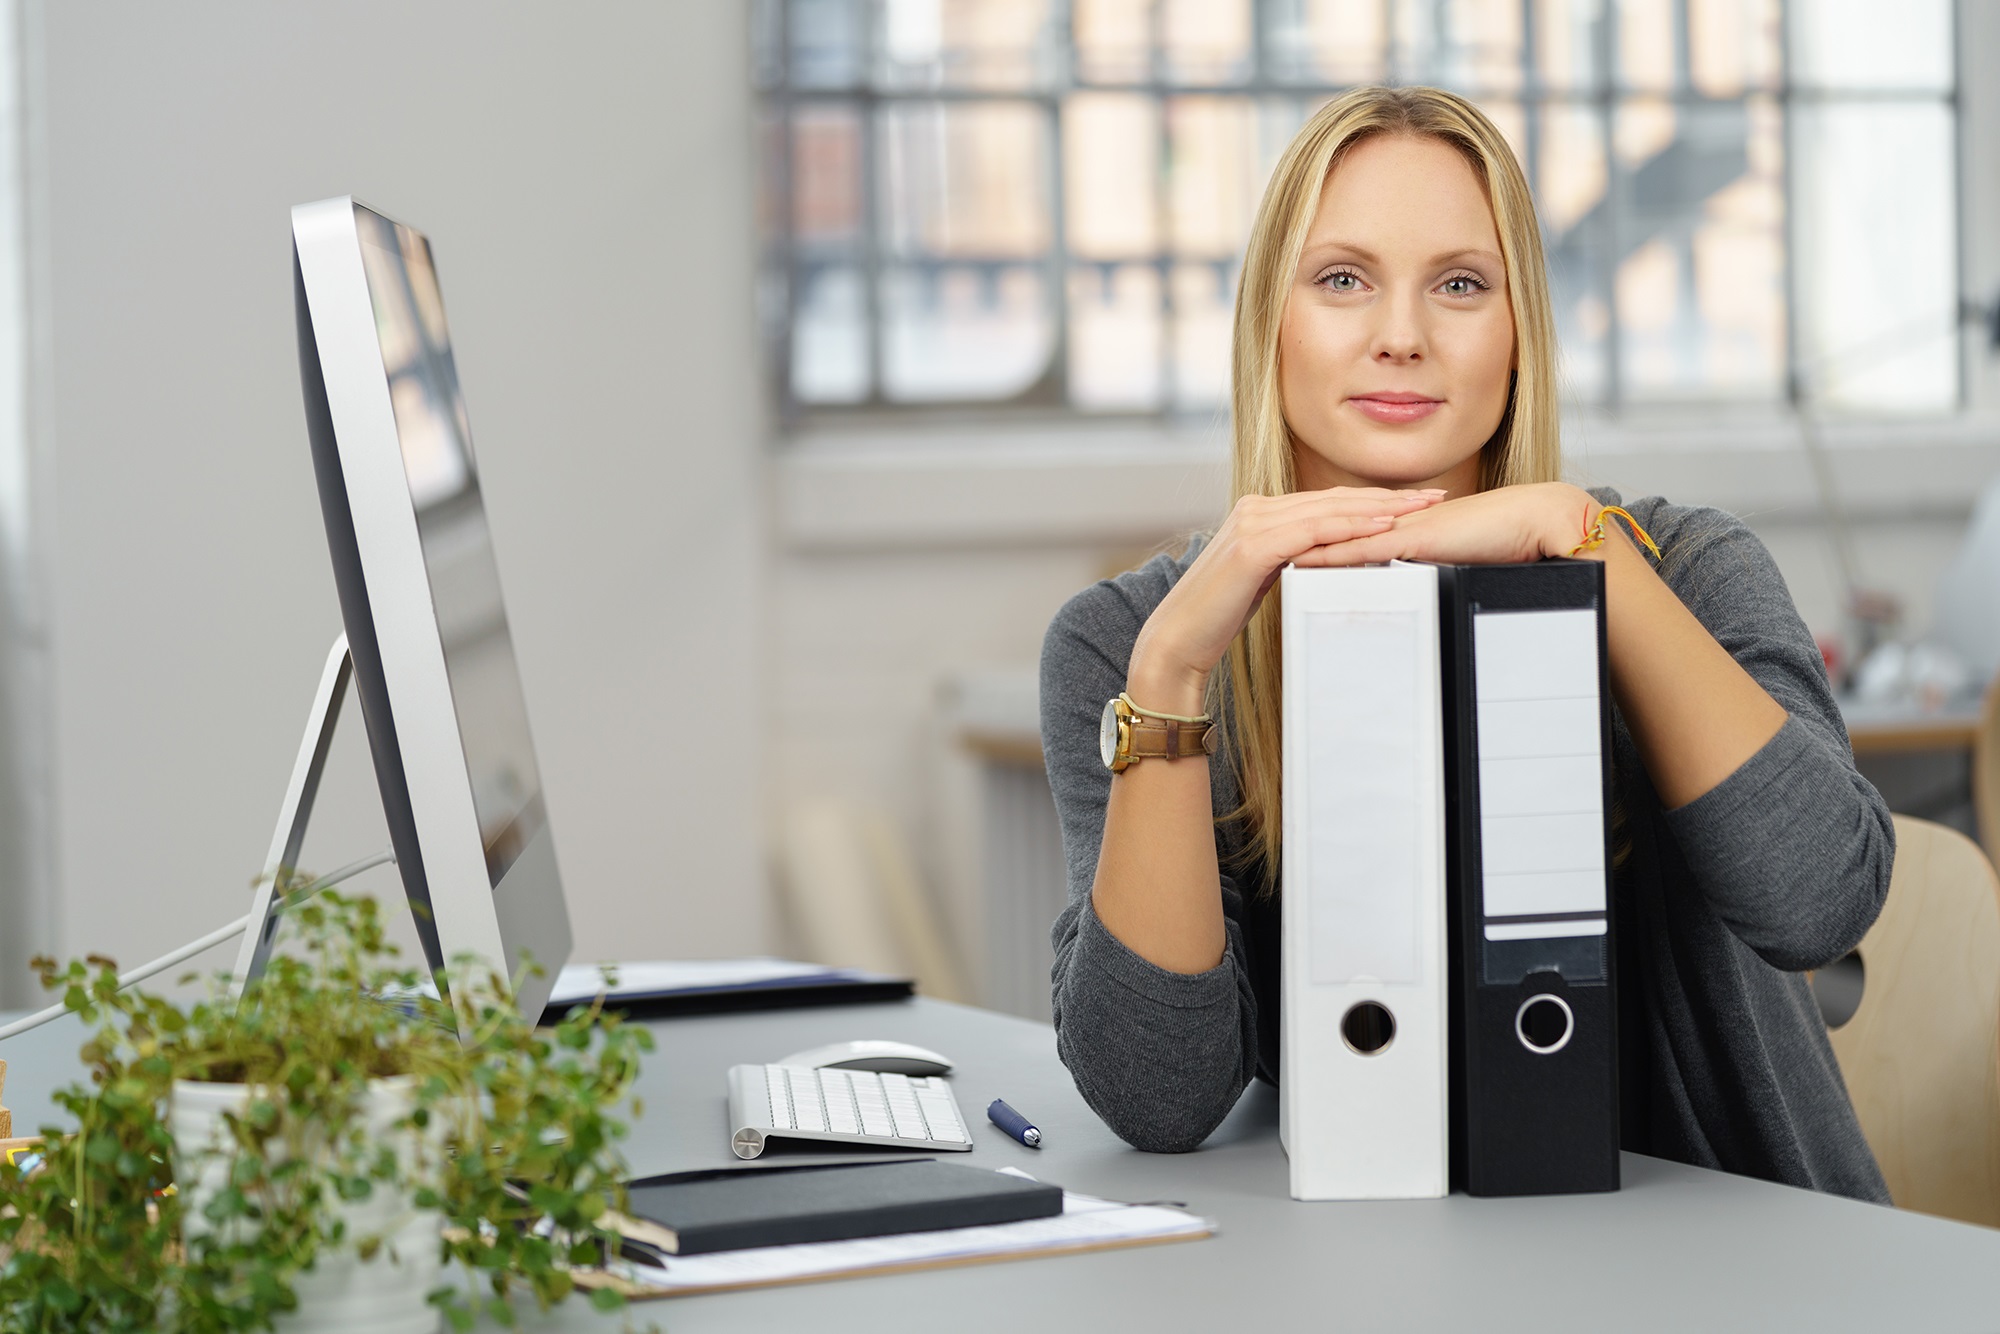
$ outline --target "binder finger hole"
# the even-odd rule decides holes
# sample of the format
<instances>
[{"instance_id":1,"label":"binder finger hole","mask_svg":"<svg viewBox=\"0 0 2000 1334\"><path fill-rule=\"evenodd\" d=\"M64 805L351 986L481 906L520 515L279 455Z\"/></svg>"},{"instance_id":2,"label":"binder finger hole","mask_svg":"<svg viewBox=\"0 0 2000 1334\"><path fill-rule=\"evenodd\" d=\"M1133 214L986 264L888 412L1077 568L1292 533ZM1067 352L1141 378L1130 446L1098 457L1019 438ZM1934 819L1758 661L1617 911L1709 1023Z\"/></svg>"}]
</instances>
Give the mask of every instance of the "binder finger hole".
<instances>
[{"instance_id":1,"label":"binder finger hole","mask_svg":"<svg viewBox=\"0 0 2000 1334\"><path fill-rule=\"evenodd\" d=\"M1517 1011L1516 1024L1517 1035L1524 1046L1539 1054L1551 1054L1565 1046L1573 1034L1574 1022L1572 1010L1561 997L1545 993L1528 998Z\"/></svg>"},{"instance_id":2,"label":"binder finger hole","mask_svg":"<svg viewBox=\"0 0 2000 1334\"><path fill-rule=\"evenodd\" d=\"M1373 1055L1387 1047L1394 1039L1396 1028L1394 1017L1388 1009L1376 1002L1364 1001L1351 1007L1341 1020L1341 1033L1348 1046L1360 1055Z\"/></svg>"}]
</instances>

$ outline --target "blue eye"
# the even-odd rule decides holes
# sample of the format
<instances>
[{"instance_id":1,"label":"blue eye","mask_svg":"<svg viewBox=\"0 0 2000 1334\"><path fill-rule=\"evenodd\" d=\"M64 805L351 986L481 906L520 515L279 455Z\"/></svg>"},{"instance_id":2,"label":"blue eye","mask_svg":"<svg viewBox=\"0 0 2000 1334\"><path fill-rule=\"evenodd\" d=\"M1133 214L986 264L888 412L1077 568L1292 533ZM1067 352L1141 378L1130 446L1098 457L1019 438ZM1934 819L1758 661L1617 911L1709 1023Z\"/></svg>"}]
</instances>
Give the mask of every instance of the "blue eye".
<instances>
[{"instance_id":1,"label":"blue eye","mask_svg":"<svg viewBox=\"0 0 2000 1334\"><path fill-rule=\"evenodd\" d=\"M1361 284L1358 275L1350 271L1339 270L1323 276L1320 281L1332 290L1343 292L1358 291Z\"/></svg>"},{"instance_id":2,"label":"blue eye","mask_svg":"<svg viewBox=\"0 0 2000 1334\"><path fill-rule=\"evenodd\" d=\"M1459 274L1446 279L1440 286L1447 295L1455 297L1469 297L1479 292L1489 290L1487 284L1474 275L1468 274Z\"/></svg>"}]
</instances>

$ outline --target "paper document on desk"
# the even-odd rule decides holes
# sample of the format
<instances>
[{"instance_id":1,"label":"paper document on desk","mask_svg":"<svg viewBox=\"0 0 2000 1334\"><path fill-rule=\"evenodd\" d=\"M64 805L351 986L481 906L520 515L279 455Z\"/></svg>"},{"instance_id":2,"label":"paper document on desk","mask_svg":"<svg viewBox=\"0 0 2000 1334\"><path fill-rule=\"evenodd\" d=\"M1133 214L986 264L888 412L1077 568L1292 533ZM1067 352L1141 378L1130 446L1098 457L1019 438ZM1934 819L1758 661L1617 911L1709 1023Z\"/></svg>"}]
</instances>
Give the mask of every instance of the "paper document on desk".
<instances>
[{"instance_id":1,"label":"paper document on desk","mask_svg":"<svg viewBox=\"0 0 2000 1334\"><path fill-rule=\"evenodd\" d=\"M559 970L549 1003L552 1008L587 1003L604 990L603 969L612 969L617 982L606 993L612 1001L654 1001L731 996L825 993L829 1000L846 991L863 1000L873 993L909 995L909 981L861 970L764 957L718 960L637 961L570 964Z\"/></svg>"},{"instance_id":2,"label":"paper document on desk","mask_svg":"<svg viewBox=\"0 0 2000 1334\"><path fill-rule=\"evenodd\" d=\"M628 1295L639 1298L677 1296L1016 1258L1073 1253L1208 1237L1216 1230L1212 1221L1163 1205L1130 1205L1065 1191L1062 1215L1004 1224L841 1241L739 1250L672 1259L664 1267L620 1263L612 1272L628 1284Z\"/></svg>"}]
</instances>

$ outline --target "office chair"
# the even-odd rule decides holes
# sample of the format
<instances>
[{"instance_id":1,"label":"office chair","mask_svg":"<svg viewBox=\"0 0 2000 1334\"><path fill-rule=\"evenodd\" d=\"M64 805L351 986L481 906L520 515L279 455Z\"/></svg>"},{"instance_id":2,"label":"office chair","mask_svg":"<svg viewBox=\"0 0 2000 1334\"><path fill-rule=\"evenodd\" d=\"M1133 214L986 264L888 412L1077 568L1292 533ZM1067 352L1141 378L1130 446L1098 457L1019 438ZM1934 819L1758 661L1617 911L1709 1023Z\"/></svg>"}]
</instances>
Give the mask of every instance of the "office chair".
<instances>
[{"instance_id":1,"label":"office chair","mask_svg":"<svg viewBox=\"0 0 2000 1334\"><path fill-rule=\"evenodd\" d=\"M1829 1033L1864 1132L1898 1207L1990 1226L2000 1226L2000 881L1987 857L1965 836L1932 822L1898 814L1896 863L1883 912L1857 948L1863 970L1862 995L1850 1018Z\"/></svg>"},{"instance_id":2,"label":"office chair","mask_svg":"<svg viewBox=\"0 0 2000 1334\"><path fill-rule=\"evenodd\" d=\"M1979 841L1990 857L2000 855L2000 679L1986 687L1972 749L1971 778Z\"/></svg>"}]
</instances>

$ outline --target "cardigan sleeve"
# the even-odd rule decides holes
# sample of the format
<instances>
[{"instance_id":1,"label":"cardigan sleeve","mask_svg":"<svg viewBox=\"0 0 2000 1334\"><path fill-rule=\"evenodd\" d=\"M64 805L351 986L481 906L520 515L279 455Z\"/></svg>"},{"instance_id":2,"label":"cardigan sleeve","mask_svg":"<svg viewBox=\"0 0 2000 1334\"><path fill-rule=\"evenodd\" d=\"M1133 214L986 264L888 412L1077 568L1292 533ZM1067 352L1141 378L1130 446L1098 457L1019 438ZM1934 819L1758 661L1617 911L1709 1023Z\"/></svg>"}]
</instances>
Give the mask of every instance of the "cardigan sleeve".
<instances>
[{"instance_id":1,"label":"cardigan sleeve","mask_svg":"<svg viewBox=\"0 0 2000 1334\"><path fill-rule=\"evenodd\" d=\"M1068 881L1068 903L1053 926L1052 1008L1059 1053L1085 1100L1115 1132L1138 1149L1187 1152L1199 1145L1230 1111L1255 1071L1257 1016L1245 956L1240 893L1227 875L1219 883L1228 946L1219 965L1200 974L1179 974L1148 962L1119 941L1095 915L1091 898L1112 777L1100 760L1098 733L1103 704L1124 688L1131 650L1141 626L1179 572L1174 562L1162 556L1140 571L1087 588L1060 611L1047 632L1041 661L1040 704L1044 756L1061 829Z\"/></svg>"},{"instance_id":2,"label":"cardigan sleeve","mask_svg":"<svg viewBox=\"0 0 2000 1334\"><path fill-rule=\"evenodd\" d=\"M1887 804L1855 767L1848 737L1817 650L1768 551L1741 521L1718 511L1687 509L1669 524L1661 575L1686 606L1789 716L1776 735L1715 788L1665 816L1666 824L1714 911L1734 934L1773 967L1795 971L1822 967L1850 951L1874 922L1887 891L1894 860L1894 832Z\"/></svg>"}]
</instances>

